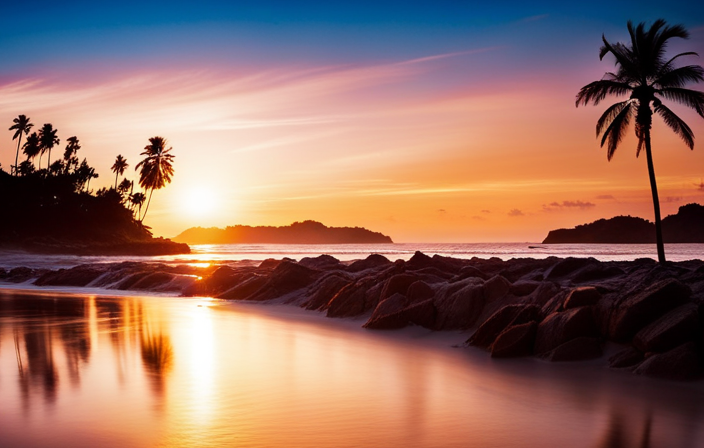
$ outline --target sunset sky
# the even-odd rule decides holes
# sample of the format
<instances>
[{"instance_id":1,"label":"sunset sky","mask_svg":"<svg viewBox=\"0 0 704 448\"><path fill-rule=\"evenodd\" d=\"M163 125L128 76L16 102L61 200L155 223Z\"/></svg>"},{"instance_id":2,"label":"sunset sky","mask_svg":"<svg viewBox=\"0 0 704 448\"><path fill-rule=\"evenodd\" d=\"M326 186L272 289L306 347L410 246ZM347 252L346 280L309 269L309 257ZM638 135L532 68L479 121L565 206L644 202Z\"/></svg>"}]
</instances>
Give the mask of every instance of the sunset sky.
<instances>
[{"instance_id":1,"label":"sunset sky","mask_svg":"<svg viewBox=\"0 0 704 448\"><path fill-rule=\"evenodd\" d=\"M191 226L282 225L311 218L332 226L363 226L389 235L397 242L541 241L552 228L569 227L603 217L627 214L653 219L645 156L636 159L633 129L610 163L595 134L596 120L615 98L597 106L574 108L577 90L613 68L613 59L598 60L602 32L611 41L627 40L626 21L649 22L659 18L684 26L692 33L688 41L673 41L669 52L698 51L703 57L682 58L682 63L704 65L704 2L594 1L578 7L565 2L397 2L367 1L333 2L295 1L216 2L204 0L191 4L122 1L110 7L96 1L3 3L0 27L0 163L7 172L14 161L16 143L7 129L18 114L29 115L36 129L49 122L58 128L61 154L69 136L79 137L81 152L100 175L91 188L113 185L110 167L119 153L129 161L128 178L137 179L134 167L150 136L167 137L175 156L175 180L165 189L156 191L146 221L156 235L172 237ZM689 123L697 138L692 152L656 116L653 129L654 161L664 216L691 202L704 203L704 120L689 109L674 104L671 108Z\"/></svg>"}]
</instances>

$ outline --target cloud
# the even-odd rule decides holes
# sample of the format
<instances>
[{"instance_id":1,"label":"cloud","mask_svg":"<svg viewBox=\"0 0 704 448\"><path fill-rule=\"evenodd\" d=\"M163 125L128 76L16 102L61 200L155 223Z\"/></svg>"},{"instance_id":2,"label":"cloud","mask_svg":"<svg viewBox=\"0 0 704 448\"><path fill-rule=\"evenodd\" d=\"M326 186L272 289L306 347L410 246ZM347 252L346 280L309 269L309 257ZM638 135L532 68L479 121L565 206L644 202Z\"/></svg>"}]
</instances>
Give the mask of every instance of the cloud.
<instances>
[{"instance_id":1,"label":"cloud","mask_svg":"<svg viewBox=\"0 0 704 448\"><path fill-rule=\"evenodd\" d=\"M488 214L492 212L491 211L486 209L482 209L484 210L481 210L481 214L482 213Z\"/></svg>"},{"instance_id":2,"label":"cloud","mask_svg":"<svg viewBox=\"0 0 704 448\"><path fill-rule=\"evenodd\" d=\"M603 200L613 200L617 199L612 195L608 195L608 194L606 195L600 195L596 196L596 199Z\"/></svg>"},{"instance_id":3,"label":"cloud","mask_svg":"<svg viewBox=\"0 0 704 448\"><path fill-rule=\"evenodd\" d=\"M525 214L519 209L512 209L512 210L508 212L508 216L512 217L516 217L525 216Z\"/></svg>"},{"instance_id":4,"label":"cloud","mask_svg":"<svg viewBox=\"0 0 704 448\"><path fill-rule=\"evenodd\" d=\"M448 212L444 209L438 209L437 212L443 214L447 213Z\"/></svg>"},{"instance_id":5,"label":"cloud","mask_svg":"<svg viewBox=\"0 0 704 448\"><path fill-rule=\"evenodd\" d=\"M473 220L482 221L486 221L486 218L479 216L475 216L477 215L473 216L472 217Z\"/></svg>"},{"instance_id":6,"label":"cloud","mask_svg":"<svg viewBox=\"0 0 704 448\"><path fill-rule=\"evenodd\" d=\"M669 203L678 202L682 200L683 198L680 196L669 196L667 197L663 198L664 202Z\"/></svg>"},{"instance_id":7,"label":"cloud","mask_svg":"<svg viewBox=\"0 0 704 448\"><path fill-rule=\"evenodd\" d=\"M695 185L699 191L704 191L704 181L700 181L700 183Z\"/></svg>"},{"instance_id":8,"label":"cloud","mask_svg":"<svg viewBox=\"0 0 704 448\"><path fill-rule=\"evenodd\" d=\"M562 203L554 202L547 205L543 205L543 211L550 211L567 208L578 208L582 210L594 207L597 205L591 202L586 202L579 200L574 201L563 201Z\"/></svg>"}]
</instances>

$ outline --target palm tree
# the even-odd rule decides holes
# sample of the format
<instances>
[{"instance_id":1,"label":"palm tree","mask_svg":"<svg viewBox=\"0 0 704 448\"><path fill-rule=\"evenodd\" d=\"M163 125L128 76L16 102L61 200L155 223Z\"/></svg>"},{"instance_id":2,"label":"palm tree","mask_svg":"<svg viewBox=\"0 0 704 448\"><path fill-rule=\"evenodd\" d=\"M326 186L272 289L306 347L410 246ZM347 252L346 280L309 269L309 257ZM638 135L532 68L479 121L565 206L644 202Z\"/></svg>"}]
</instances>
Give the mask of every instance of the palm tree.
<instances>
[{"instance_id":1,"label":"palm tree","mask_svg":"<svg viewBox=\"0 0 704 448\"><path fill-rule=\"evenodd\" d=\"M138 192L131 195L130 196L130 201L132 205L133 210L138 207L139 212L138 210L137 217L141 213L141 209L143 204L146 199L146 197L143 193L139 192Z\"/></svg>"},{"instance_id":2,"label":"palm tree","mask_svg":"<svg viewBox=\"0 0 704 448\"><path fill-rule=\"evenodd\" d=\"M50 157L52 148L60 143L60 141L56 134L57 130L53 128L53 124L48 123L43 125L43 126L39 133L39 136L41 144L41 154L48 150L48 159L47 168L51 165Z\"/></svg>"},{"instance_id":3,"label":"palm tree","mask_svg":"<svg viewBox=\"0 0 704 448\"><path fill-rule=\"evenodd\" d=\"M26 141L23 147L23 152L27 157L27 162L34 158L41 153L41 146L39 137L37 133L34 132L28 136Z\"/></svg>"},{"instance_id":4,"label":"palm tree","mask_svg":"<svg viewBox=\"0 0 704 448\"><path fill-rule=\"evenodd\" d=\"M115 188L117 191L117 186L118 176L123 174L127 167L129 166L124 158L119 154L116 158L115 162L111 168L112 171L116 173L115 184Z\"/></svg>"},{"instance_id":5,"label":"palm tree","mask_svg":"<svg viewBox=\"0 0 704 448\"><path fill-rule=\"evenodd\" d=\"M141 167L139 183L141 187L150 192L144 214L139 221L143 221L147 213L153 192L156 189L163 188L166 184L171 182L171 177L174 171L172 163L175 155L169 154L172 148L165 149L167 142L163 137L156 136L149 139L150 143L140 155L147 156L135 166L135 171Z\"/></svg>"},{"instance_id":6,"label":"palm tree","mask_svg":"<svg viewBox=\"0 0 704 448\"><path fill-rule=\"evenodd\" d=\"M693 109L704 118L704 93L684 88L687 83L704 81L704 69L697 65L675 67L674 61L682 56L697 55L693 52L680 53L669 59L664 58L668 39L676 38L688 39L689 34L682 25L667 26L665 21L661 19L654 22L649 29L645 29L645 23L640 23L636 28L629 20L628 27L631 43L611 43L602 36L604 44L600 50L600 60L609 52L616 58L617 73L607 72L601 80L585 85L576 96L576 105L599 104L608 94L619 95L629 95L628 99L614 104L607 109L598 121L596 126L597 136L603 133L601 147L608 141L606 158L610 161L623 137L631 119L635 116L635 134L638 139L636 157L645 148L650 183L654 207L658 260L664 264L665 259L658 194L652 158L650 133L653 111L661 116L666 124L693 150L694 136L690 127L662 103L662 98L680 103Z\"/></svg>"},{"instance_id":7,"label":"palm tree","mask_svg":"<svg viewBox=\"0 0 704 448\"><path fill-rule=\"evenodd\" d=\"M77 152L81 147L78 140L76 136L72 136L67 139L67 145L63 157L65 164L65 174L68 174L71 168L75 170L78 166L78 159L76 156Z\"/></svg>"},{"instance_id":8,"label":"palm tree","mask_svg":"<svg viewBox=\"0 0 704 448\"><path fill-rule=\"evenodd\" d=\"M30 130L34 125L30 122L30 118L20 114L17 118L13 119L13 125L9 129L10 131L14 130L16 131L13 136L13 140L18 139L18 143L17 147L15 165L14 164L15 175L17 175L18 158L19 152L21 145L22 134L24 133L25 135L29 134Z\"/></svg>"}]
</instances>

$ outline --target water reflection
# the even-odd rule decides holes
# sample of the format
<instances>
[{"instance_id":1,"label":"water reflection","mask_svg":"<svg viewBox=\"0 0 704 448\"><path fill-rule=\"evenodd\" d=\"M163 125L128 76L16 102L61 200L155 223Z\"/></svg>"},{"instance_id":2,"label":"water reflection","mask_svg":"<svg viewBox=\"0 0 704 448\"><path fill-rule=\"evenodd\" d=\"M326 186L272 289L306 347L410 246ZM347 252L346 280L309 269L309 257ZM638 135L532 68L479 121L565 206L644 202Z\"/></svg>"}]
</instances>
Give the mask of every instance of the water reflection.
<instances>
[{"instance_id":1,"label":"water reflection","mask_svg":"<svg viewBox=\"0 0 704 448\"><path fill-rule=\"evenodd\" d=\"M481 352L448 348L453 342L420 329L397 332L371 332L360 329L357 322L326 320L314 314L267 306L212 306L196 299L108 297L16 293L0 291L0 446L289 446L509 447L556 446L608 448L704 447L704 385L672 384L575 365L553 365L533 360L494 361Z\"/></svg>"}]
</instances>

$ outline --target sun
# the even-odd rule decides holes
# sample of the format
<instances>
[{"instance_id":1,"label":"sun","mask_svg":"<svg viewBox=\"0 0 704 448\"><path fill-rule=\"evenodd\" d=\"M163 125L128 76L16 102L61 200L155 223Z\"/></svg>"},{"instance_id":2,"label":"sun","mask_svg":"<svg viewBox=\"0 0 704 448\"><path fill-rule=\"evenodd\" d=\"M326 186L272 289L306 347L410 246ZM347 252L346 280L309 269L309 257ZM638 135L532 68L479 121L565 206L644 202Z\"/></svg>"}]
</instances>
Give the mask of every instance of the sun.
<instances>
[{"instance_id":1,"label":"sun","mask_svg":"<svg viewBox=\"0 0 704 448\"><path fill-rule=\"evenodd\" d=\"M209 215L213 213L217 204L217 198L214 189L202 186L198 186L189 189L184 195L182 203L183 210L190 215L199 216Z\"/></svg>"}]
</instances>

